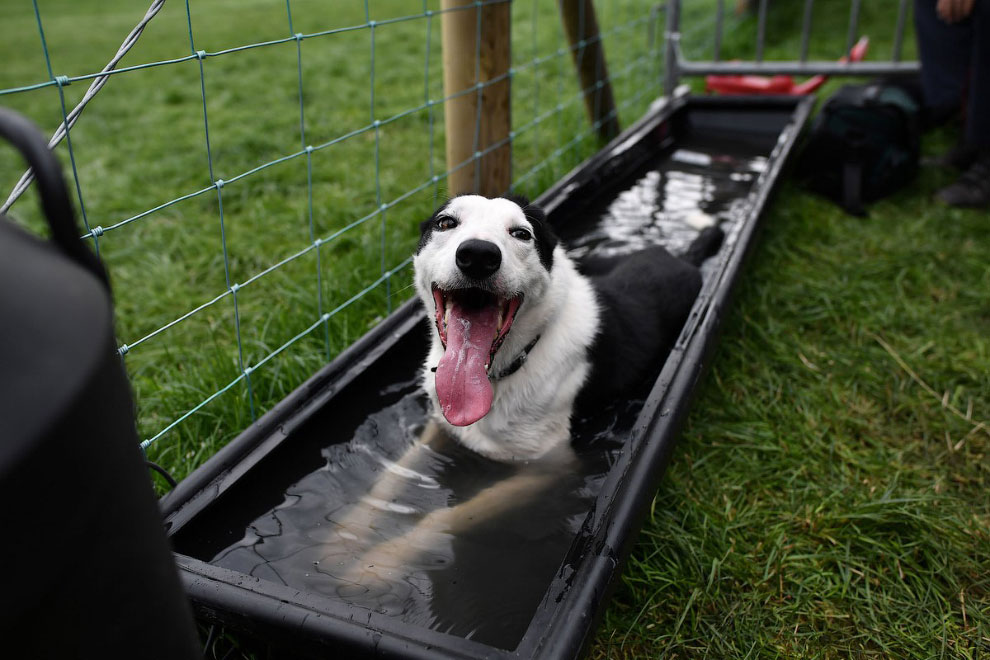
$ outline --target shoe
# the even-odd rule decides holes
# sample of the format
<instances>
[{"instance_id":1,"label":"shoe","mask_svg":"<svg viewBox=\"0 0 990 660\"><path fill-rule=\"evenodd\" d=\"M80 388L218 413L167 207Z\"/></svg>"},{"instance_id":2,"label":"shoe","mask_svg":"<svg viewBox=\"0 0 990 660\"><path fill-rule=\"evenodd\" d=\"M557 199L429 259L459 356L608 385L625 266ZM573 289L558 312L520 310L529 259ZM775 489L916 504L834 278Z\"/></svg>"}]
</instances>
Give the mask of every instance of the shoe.
<instances>
[{"instance_id":1,"label":"shoe","mask_svg":"<svg viewBox=\"0 0 990 660\"><path fill-rule=\"evenodd\" d=\"M976 161L980 154L978 149L972 146L962 143L958 143L946 152L937 156L924 158L922 162L926 165L932 165L937 167L957 169L961 171L965 171Z\"/></svg>"},{"instance_id":2,"label":"shoe","mask_svg":"<svg viewBox=\"0 0 990 660\"><path fill-rule=\"evenodd\" d=\"M982 155L962 174L956 182L935 193L937 199L950 206L968 208L979 208L990 207L990 155Z\"/></svg>"}]
</instances>

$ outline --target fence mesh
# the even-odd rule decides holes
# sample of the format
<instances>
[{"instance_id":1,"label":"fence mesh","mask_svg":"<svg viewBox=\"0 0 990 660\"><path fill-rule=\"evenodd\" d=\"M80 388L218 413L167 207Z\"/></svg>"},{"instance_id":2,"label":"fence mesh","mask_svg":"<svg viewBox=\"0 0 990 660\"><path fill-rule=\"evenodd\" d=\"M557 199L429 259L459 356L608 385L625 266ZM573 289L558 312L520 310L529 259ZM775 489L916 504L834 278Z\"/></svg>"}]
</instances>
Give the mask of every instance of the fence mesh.
<instances>
[{"instance_id":1,"label":"fence mesh","mask_svg":"<svg viewBox=\"0 0 990 660\"><path fill-rule=\"evenodd\" d=\"M6 25L0 103L25 113L46 129L63 124L64 141L56 149L69 164L85 233L110 270L115 293L119 347L135 390L143 449L182 477L412 294L410 265L419 223L445 197L447 176L501 145L496 143L460 164L444 162L444 108L450 98L482 91L474 87L444 94L439 33L444 11L436 1L370 0L332 4L316 0L154 1L144 14L130 2L77 3L72 0L36 0L0 9ZM517 0L512 3L512 191L534 196L601 146L589 121L556 2ZM663 15L656 1L601 0L595 4L621 124L636 119L662 90ZM11 211L29 226L42 227L30 192ZM20 175L15 158L1 158L0 185L12 188ZM468 7L504 3L510 0L484 0ZM713 18L692 33L703 34Z\"/></svg>"}]
</instances>

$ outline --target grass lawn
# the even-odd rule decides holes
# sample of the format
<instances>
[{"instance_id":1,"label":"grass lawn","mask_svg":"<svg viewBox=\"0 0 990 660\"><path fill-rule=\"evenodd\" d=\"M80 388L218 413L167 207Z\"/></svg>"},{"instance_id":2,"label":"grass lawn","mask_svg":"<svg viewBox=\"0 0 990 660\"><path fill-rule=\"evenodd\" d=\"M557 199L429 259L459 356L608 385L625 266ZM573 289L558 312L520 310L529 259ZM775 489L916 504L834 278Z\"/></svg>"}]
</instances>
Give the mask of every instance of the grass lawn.
<instances>
[{"instance_id":1,"label":"grass lawn","mask_svg":"<svg viewBox=\"0 0 990 660\"><path fill-rule=\"evenodd\" d=\"M790 183L776 197L687 426L589 654L594 658L710 657L984 657L990 655L990 489L990 328L990 213L940 208L930 197L952 174L925 167L915 185L872 207L869 219L853 218ZM372 130L360 130L442 96L438 19L418 19L376 27L374 71L368 28L303 40L299 67L296 41L206 58L203 64L213 177L227 179L352 131L362 131L311 154L312 187L305 153L223 186L224 247L206 153L199 62L194 60L116 75L86 110L71 137L89 224L108 227L186 194L207 191L111 230L98 240L116 289L117 332L136 394L141 439L150 438L229 383L231 388L149 445L149 456L183 477L410 294L408 269L401 269L301 339L292 339L404 261L415 245L417 223L445 193L443 143L442 105L427 106ZM513 6L514 174L518 189L534 196L593 151L570 61L554 54L562 43L554 3L517 1ZM364 4L292 0L292 31L282 0L190 1L195 48L210 51L366 22ZM99 70L144 11L143 2L39 0L54 74L76 76ZM597 2L624 126L640 115L658 89L659 63L646 55L662 33L662 22L646 19L649 1ZM48 80L32 6L24 2L0 5L1 90ZM157 16L123 66L188 56L191 48L184 3L172 2ZM816 6L811 57L834 59L845 45L848 2L821 0ZM771 3L766 58L794 58L803 3ZM859 32L870 34L876 60L890 56L897 1L865 2ZM57 90L50 87L0 96L0 103L25 112L50 132L61 118ZM731 19L723 55L750 58L755 27L753 18ZM376 0L368 4L373 21L420 12L422 3ZM704 35L713 1L687 7L684 31ZM6 193L21 171L8 148L0 146L0 183ZM28 226L40 227L31 194L12 209ZM925 139L928 154L949 147L953 130L945 128ZM710 44L694 36L685 45L689 55L703 57ZM89 82L78 80L64 90L72 105ZM170 322L215 299L190 317L140 342ZM382 214L375 209L423 186ZM242 367L262 363L247 386ZM300 70L305 133L300 131ZM315 238L335 238L307 252Z\"/></svg>"},{"instance_id":2,"label":"grass lawn","mask_svg":"<svg viewBox=\"0 0 990 660\"><path fill-rule=\"evenodd\" d=\"M196 49L214 53L235 47L379 22L373 33L367 26L293 41L206 57L201 78L197 59L117 74L87 107L71 136L88 224L107 228L98 245L114 281L118 341L128 346L125 362L136 393L140 439L153 439L147 454L181 479L412 293L407 262L418 237L418 225L446 195L440 17L423 17L424 8L437 11L440 1L377 0L370 3L326 3L319 0L191 1L190 21L183 2L168 2L120 66L190 57L190 30ZM519 192L535 196L595 150L570 59L554 4L519 2L514 9L514 183ZM100 70L145 11L140 2L38 1L54 75L80 76ZM658 17L644 10L642 0L616 0L600 11L623 121L640 116L660 89L657 33ZM48 76L33 6L26 2L0 7L4 36L0 90L44 82ZM57 88L50 87L0 96L0 103L21 111L51 132L62 118ZM21 162L1 146L0 179L6 193L23 170ZM35 200L26 197L11 210L28 225L39 227ZM83 96L89 79L65 87L68 108ZM65 142L57 150L68 168L70 158ZM204 122L204 91L209 133L209 157ZM220 198L211 183L225 179ZM182 199L146 216L147 210Z\"/></svg>"},{"instance_id":3,"label":"grass lawn","mask_svg":"<svg viewBox=\"0 0 990 660\"><path fill-rule=\"evenodd\" d=\"M915 188L874 206L869 219L854 218L792 186L786 186L769 213L764 239L751 264L680 443L602 625L591 656L597 658L684 657L985 657L990 651L990 440L982 423L990 419L990 217L984 213L947 210L931 204L927 198L949 178L942 172L924 171Z\"/></svg>"}]
</instances>

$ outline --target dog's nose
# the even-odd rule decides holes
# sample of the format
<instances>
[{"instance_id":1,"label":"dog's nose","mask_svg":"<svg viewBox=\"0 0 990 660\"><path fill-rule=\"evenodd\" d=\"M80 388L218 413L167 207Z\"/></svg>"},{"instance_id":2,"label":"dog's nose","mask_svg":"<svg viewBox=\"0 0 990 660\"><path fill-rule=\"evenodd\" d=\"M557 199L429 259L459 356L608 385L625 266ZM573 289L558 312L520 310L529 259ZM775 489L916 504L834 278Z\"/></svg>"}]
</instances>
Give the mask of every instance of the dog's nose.
<instances>
[{"instance_id":1,"label":"dog's nose","mask_svg":"<svg viewBox=\"0 0 990 660\"><path fill-rule=\"evenodd\" d=\"M466 275L475 279L483 279L490 276L499 269L501 262L501 253L497 245L491 242L478 239L469 239L459 245L456 252L456 265Z\"/></svg>"}]
</instances>

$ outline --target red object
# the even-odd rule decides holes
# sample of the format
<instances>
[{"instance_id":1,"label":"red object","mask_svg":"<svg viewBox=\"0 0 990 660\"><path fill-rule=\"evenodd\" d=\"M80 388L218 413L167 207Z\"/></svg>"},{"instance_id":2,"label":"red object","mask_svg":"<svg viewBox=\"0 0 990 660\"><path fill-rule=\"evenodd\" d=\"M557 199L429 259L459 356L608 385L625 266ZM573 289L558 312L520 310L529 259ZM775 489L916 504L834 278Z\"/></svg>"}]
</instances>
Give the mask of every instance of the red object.
<instances>
[{"instance_id":1,"label":"red object","mask_svg":"<svg viewBox=\"0 0 990 660\"><path fill-rule=\"evenodd\" d=\"M816 75L801 83L795 84L793 78L787 75L779 75L770 77L751 75L711 75L706 77L706 90L710 92L718 92L724 94L772 94L801 95L808 94L816 90L829 78L824 75ZM855 61L863 60L868 50L869 44L869 38L864 36L853 46L848 57L844 56L838 62Z\"/></svg>"}]
</instances>

